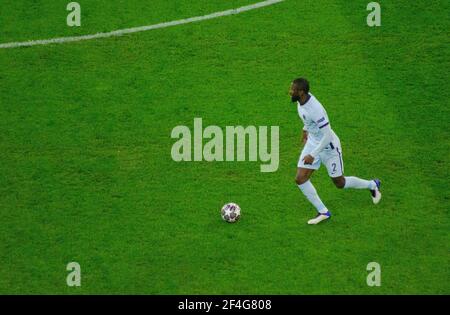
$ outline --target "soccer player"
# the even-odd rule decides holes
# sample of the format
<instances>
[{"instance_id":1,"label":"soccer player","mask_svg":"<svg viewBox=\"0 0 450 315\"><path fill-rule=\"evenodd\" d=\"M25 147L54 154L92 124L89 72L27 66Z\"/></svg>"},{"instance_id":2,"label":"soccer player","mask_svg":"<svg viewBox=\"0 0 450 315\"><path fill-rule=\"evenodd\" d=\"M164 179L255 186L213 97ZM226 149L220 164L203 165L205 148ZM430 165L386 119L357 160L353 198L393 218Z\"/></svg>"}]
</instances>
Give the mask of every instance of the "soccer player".
<instances>
[{"instance_id":1,"label":"soccer player","mask_svg":"<svg viewBox=\"0 0 450 315\"><path fill-rule=\"evenodd\" d=\"M338 137L331 128L330 122L326 111L322 105L309 91L309 84L307 80L303 78L298 78L292 82L289 93L291 97L292 102L297 103L298 113L304 125L303 130L303 140L304 146L299 159L297 173L295 180L298 186L305 196L312 204L318 212L316 217L308 221L308 224L317 224L329 218L331 214L327 207L323 204L310 180L314 170L318 170L322 162L326 167L329 175L337 188L343 188L366 189L370 190L374 205L380 201L381 197L380 187L381 183L379 179L367 180L352 176L344 176L344 167L342 157L342 151L340 141Z\"/></svg>"}]
</instances>

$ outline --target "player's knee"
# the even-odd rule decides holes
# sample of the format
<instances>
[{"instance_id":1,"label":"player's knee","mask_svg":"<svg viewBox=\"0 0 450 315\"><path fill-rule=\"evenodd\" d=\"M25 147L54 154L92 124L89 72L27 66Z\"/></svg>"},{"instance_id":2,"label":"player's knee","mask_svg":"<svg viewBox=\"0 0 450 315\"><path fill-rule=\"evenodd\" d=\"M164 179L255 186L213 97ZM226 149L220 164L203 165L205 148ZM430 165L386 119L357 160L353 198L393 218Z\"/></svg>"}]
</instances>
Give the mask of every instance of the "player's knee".
<instances>
[{"instance_id":1,"label":"player's knee","mask_svg":"<svg viewBox=\"0 0 450 315\"><path fill-rule=\"evenodd\" d=\"M308 176L301 175L297 175L295 179L295 181L297 185L301 185L308 181Z\"/></svg>"},{"instance_id":2,"label":"player's knee","mask_svg":"<svg viewBox=\"0 0 450 315\"><path fill-rule=\"evenodd\" d=\"M338 189L343 189L345 186L345 178L341 177L337 178L333 178L333 181L335 185Z\"/></svg>"},{"instance_id":3,"label":"player's knee","mask_svg":"<svg viewBox=\"0 0 450 315\"><path fill-rule=\"evenodd\" d=\"M343 183L339 182L341 183L336 183L335 186L339 189L343 189L345 185L345 183Z\"/></svg>"}]
</instances>

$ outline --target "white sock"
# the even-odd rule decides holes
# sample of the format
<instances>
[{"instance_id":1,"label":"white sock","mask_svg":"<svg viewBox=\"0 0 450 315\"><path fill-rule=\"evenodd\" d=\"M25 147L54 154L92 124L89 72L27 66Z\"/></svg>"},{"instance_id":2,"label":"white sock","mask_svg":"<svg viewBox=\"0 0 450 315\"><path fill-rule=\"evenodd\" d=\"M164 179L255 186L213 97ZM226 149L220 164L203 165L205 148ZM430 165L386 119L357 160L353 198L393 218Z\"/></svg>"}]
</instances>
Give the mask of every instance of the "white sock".
<instances>
[{"instance_id":1,"label":"white sock","mask_svg":"<svg viewBox=\"0 0 450 315\"><path fill-rule=\"evenodd\" d=\"M316 190L310 181L308 179L308 181L298 186L305 196L317 210L320 213L326 213L329 211L328 210L319 197Z\"/></svg>"},{"instance_id":2,"label":"white sock","mask_svg":"<svg viewBox=\"0 0 450 315\"><path fill-rule=\"evenodd\" d=\"M374 181L372 180L367 180L361 179L357 177L351 176L346 176L345 179L345 184L344 188L346 189L350 188L359 189L369 189L373 190L376 189L376 185Z\"/></svg>"}]
</instances>

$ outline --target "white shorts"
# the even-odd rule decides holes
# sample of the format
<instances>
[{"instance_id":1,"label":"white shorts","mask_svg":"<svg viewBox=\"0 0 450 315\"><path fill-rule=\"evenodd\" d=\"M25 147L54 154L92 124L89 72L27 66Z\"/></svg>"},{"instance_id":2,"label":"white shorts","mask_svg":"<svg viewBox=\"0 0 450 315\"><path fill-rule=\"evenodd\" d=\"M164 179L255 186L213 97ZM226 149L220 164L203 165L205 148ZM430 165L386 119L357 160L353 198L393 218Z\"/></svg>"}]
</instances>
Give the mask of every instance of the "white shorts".
<instances>
[{"instance_id":1,"label":"white shorts","mask_svg":"<svg viewBox=\"0 0 450 315\"><path fill-rule=\"evenodd\" d=\"M303 158L312 152L316 146L316 144L312 144L309 140L305 145L301 153L298 163L298 167L302 168L318 170L322 162L326 166L328 173L330 177L337 177L342 176L344 172L344 168L342 156L342 152L341 145L339 140L334 140L322 150L311 165L304 164Z\"/></svg>"}]
</instances>

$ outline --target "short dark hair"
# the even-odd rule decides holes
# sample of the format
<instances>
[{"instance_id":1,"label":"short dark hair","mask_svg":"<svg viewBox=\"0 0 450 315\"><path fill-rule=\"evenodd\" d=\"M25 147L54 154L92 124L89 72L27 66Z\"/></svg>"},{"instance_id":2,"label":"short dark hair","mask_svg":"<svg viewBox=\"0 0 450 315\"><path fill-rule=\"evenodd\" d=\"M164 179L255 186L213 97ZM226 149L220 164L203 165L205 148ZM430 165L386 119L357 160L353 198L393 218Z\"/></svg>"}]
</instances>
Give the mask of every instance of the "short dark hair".
<instances>
[{"instance_id":1,"label":"short dark hair","mask_svg":"<svg viewBox=\"0 0 450 315\"><path fill-rule=\"evenodd\" d=\"M298 89L302 90L306 93L309 93L309 82L304 78L298 78L293 81L293 82L298 88Z\"/></svg>"}]
</instances>

